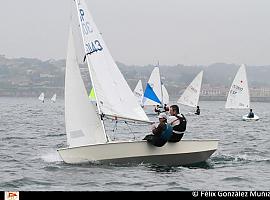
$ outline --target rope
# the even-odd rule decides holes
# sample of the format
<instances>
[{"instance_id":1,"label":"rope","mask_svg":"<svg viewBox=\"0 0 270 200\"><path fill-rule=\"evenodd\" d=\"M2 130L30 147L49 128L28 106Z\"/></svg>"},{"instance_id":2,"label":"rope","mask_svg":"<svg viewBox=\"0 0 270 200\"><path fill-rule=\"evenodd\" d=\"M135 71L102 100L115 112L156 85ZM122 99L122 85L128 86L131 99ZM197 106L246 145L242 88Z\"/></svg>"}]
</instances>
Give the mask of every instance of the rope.
<instances>
[{"instance_id":1,"label":"rope","mask_svg":"<svg viewBox=\"0 0 270 200\"><path fill-rule=\"evenodd\" d=\"M116 132L115 132L117 129L117 125L118 121L116 119L114 127L112 131L114 132L114 141L116 138L115 135L116 137Z\"/></svg>"},{"instance_id":2,"label":"rope","mask_svg":"<svg viewBox=\"0 0 270 200\"><path fill-rule=\"evenodd\" d=\"M125 123L129 129L130 131L133 135L133 139L135 140L136 138L134 133L131 129L126 120Z\"/></svg>"}]
</instances>

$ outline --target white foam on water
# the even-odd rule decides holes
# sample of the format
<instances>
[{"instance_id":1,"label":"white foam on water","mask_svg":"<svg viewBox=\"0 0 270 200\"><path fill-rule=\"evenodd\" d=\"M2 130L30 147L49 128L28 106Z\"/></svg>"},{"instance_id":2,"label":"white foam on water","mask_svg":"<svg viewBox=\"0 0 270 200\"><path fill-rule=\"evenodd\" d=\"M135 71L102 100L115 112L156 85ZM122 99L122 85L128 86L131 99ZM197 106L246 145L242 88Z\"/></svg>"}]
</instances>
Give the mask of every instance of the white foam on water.
<instances>
[{"instance_id":1,"label":"white foam on water","mask_svg":"<svg viewBox=\"0 0 270 200\"><path fill-rule=\"evenodd\" d=\"M59 154L58 154L56 150L50 150L46 152L47 153L41 154L42 161L43 160L46 162L50 162L48 163L55 162L61 162L63 161Z\"/></svg>"}]
</instances>

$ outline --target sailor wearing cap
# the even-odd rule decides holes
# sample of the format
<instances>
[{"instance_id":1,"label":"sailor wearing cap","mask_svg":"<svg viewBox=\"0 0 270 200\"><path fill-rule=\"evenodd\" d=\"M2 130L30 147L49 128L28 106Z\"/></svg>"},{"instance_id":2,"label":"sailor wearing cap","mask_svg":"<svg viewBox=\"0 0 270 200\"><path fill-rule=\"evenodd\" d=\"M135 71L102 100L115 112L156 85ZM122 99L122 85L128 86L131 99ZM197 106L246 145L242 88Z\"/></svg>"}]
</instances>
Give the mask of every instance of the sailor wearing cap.
<instances>
[{"instance_id":1,"label":"sailor wearing cap","mask_svg":"<svg viewBox=\"0 0 270 200\"><path fill-rule=\"evenodd\" d=\"M146 140L150 143L155 146L160 147L166 144L166 143L170 138L172 134L172 126L167 123L167 117L166 113L161 113L158 115L159 123L156 128L155 126L152 129L152 133L154 134L148 135L143 139Z\"/></svg>"}]
</instances>

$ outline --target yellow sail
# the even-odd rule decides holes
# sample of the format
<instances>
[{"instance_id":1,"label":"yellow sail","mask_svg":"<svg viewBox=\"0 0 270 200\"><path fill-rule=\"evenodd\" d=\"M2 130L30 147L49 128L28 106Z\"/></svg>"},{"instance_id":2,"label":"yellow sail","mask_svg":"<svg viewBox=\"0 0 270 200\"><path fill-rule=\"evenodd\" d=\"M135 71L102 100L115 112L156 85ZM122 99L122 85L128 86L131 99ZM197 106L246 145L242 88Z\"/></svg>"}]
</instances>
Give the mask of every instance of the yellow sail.
<instances>
[{"instance_id":1,"label":"yellow sail","mask_svg":"<svg viewBox=\"0 0 270 200\"><path fill-rule=\"evenodd\" d=\"M91 101L96 101L95 92L94 93L94 89L93 86L90 92L89 97Z\"/></svg>"}]
</instances>

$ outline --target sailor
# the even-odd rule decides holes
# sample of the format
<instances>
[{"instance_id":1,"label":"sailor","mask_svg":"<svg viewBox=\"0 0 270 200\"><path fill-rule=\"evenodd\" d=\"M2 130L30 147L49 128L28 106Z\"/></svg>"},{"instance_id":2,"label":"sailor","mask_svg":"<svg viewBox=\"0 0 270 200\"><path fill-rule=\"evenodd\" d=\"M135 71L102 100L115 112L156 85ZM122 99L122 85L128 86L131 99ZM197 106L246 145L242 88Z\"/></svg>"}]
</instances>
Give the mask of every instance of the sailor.
<instances>
[{"instance_id":1,"label":"sailor","mask_svg":"<svg viewBox=\"0 0 270 200\"><path fill-rule=\"evenodd\" d=\"M158 115L162 112L161 111L159 104L158 106L157 104L154 110Z\"/></svg>"},{"instance_id":2,"label":"sailor","mask_svg":"<svg viewBox=\"0 0 270 200\"><path fill-rule=\"evenodd\" d=\"M168 104L164 104L163 109L161 112L168 112L169 110L169 106L166 105Z\"/></svg>"},{"instance_id":3,"label":"sailor","mask_svg":"<svg viewBox=\"0 0 270 200\"><path fill-rule=\"evenodd\" d=\"M179 109L178 105L171 105L169 111L171 116L169 116L168 121L168 122L173 128L173 132L171 138L167 141L170 142L179 142L182 138L184 134L185 129L186 131L186 126L187 122L185 117L182 113L181 115Z\"/></svg>"},{"instance_id":4,"label":"sailor","mask_svg":"<svg viewBox=\"0 0 270 200\"><path fill-rule=\"evenodd\" d=\"M200 109L198 105L195 113L196 115L200 115Z\"/></svg>"},{"instance_id":5,"label":"sailor","mask_svg":"<svg viewBox=\"0 0 270 200\"><path fill-rule=\"evenodd\" d=\"M142 140L146 140L151 144L158 147L161 147L166 144L166 143L170 138L172 134L172 126L167 123L167 117L165 113L160 113L158 117L159 121L159 124L153 124L151 129L153 134L148 135Z\"/></svg>"},{"instance_id":6,"label":"sailor","mask_svg":"<svg viewBox=\"0 0 270 200\"><path fill-rule=\"evenodd\" d=\"M252 109L250 109L250 111L247 117L250 118L254 118L254 112L253 114Z\"/></svg>"}]
</instances>

